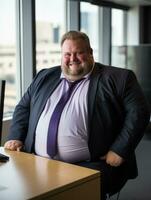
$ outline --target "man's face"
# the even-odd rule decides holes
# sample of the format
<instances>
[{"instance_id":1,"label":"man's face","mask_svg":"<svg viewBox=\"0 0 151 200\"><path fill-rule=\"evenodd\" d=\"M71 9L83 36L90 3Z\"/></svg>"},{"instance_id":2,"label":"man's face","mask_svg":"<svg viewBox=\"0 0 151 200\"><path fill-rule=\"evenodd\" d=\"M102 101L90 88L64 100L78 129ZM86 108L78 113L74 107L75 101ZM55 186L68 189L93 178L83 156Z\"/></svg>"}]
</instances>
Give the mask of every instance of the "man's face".
<instances>
[{"instance_id":1,"label":"man's face","mask_svg":"<svg viewBox=\"0 0 151 200\"><path fill-rule=\"evenodd\" d=\"M94 61L92 53L92 50L89 48L87 46L83 40L79 39L77 40L65 40L62 46L62 58L61 67L63 72L67 79L72 80L77 80L81 78L85 75L90 72L93 66Z\"/></svg>"}]
</instances>

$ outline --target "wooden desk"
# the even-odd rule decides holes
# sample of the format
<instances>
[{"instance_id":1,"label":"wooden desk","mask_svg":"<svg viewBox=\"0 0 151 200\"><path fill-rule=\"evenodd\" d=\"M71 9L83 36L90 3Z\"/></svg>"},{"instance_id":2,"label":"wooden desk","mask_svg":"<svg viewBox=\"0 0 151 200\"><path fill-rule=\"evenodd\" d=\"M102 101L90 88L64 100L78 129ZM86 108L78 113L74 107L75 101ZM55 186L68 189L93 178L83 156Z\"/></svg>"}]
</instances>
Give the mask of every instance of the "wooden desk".
<instances>
[{"instance_id":1,"label":"wooden desk","mask_svg":"<svg viewBox=\"0 0 151 200\"><path fill-rule=\"evenodd\" d=\"M10 157L9 161L5 163L0 163L0 200L18 200L33 199L48 200L46 199L55 200L100 200L100 172L82 167L58 161L50 160L49 159L21 152L11 151L5 150L0 146L0 152Z\"/></svg>"}]
</instances>

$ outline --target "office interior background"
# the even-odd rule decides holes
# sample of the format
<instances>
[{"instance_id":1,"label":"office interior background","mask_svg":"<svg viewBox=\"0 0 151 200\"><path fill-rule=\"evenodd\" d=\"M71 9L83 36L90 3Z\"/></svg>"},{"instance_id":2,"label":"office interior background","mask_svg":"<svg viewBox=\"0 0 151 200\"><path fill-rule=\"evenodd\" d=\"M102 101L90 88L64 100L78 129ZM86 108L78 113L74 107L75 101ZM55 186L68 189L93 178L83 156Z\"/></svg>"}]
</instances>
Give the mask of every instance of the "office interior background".
<instances>
[{"instance_id":1,"label":"office interior background","mask_svg":"<svg viewBox=\"0 0 151 200\"><path fill-rule=\"evenodd\" d=\"M128 68L134 71L150 105L151 105L151 16L151 0L74 0L57 0L53 1L49 0L0 0L0 79L6 79L6 85L3 122L2 141L4 145L15 106L22 96L31 82L36 73L43 68L52 67L56 65L60 65L60 41L62 34L68 30L80 30L88 34L94 53L95 61L123 68ZM151 147L151 141L150 124L147 129L144 137L136 151L138 155L138 163L140 167L140 177L126 185L121 194L121 200L151 200L151 175L150 171L151 167L150 155Z\"/></svg>"}]
</instances>

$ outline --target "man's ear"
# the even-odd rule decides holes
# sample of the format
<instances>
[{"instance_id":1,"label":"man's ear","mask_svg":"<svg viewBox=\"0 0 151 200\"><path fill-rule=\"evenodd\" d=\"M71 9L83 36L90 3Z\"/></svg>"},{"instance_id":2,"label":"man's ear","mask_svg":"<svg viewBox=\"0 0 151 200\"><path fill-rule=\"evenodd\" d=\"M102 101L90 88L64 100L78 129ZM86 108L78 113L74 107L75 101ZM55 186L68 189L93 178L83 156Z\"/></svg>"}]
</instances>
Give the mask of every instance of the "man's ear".
<instances>
[{"instance_id":1,"label":"man's ear","mask_svg":"<svg viewBox=\"0 0 151 200\"><path fill-rule=\"evenodd\" d=\"M90 53L93 57L93 50L94 49L90 48Z\"/></svg>"}]
</instances>

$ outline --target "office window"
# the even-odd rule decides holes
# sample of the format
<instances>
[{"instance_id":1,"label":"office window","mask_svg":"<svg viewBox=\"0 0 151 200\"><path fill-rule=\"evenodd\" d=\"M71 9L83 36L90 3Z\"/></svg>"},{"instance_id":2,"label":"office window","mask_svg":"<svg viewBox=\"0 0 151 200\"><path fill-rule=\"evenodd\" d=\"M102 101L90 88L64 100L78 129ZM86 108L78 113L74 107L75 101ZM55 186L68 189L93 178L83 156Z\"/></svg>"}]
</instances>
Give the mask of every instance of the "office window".
<instances>
[{"instance_id":1,"label":"office window","mask_svg":"<svg viewBox=\"0 0 151 200\"><path fill-rule=\"evenodd\" d=\"M65 31L65 24L66 18L65 20L66 1L64 0L57 0L53 1L47 0L37 0L35 1L36 5L36 64L37 62L36 70L38 71L43 68L47 68L52 67L56 65L60 65L60 60L61 56L60 52L60 40L62 35Z\"/></svg>"},{"instance_id":2,"label":"office window","mask_svg":"<svg viewBox=\"0 0 151 200\"><path fill-rule=\"evenodd\" d=\"M122 67L125 68L126 66L126 39L127 41L126 34L126 30L127 32L125 21L125 12L127 12L122 10L116 9L112 9L112 13L111 17L112 19L111 24L112 34L111 42L112 40L111 49L111 64L118 67Z\"/></svg>"},{"instance_id":3,"label":"office window","mask_svg":"<svg viewBox=\"0 0 151 200\"><path fill-rule=\"evenodd\" d=\"M16 13L15 8L15 0L0 0L0 79L5 79L6 81L6 90L5 94L4 111L4 117L9 117L12 113L16 104L16 95L17 97L16 88L16 21L15 17Z\"/></svg>"},{"instance_id":4,"label":"office window","mask_svg":"<svg viewBox=\"0 0 151 200\"><path fill-rule=\"evenodd\" d=\"M93 48L94 57L97 62L98 60L98 34L98 26L99 28L98 21L98 7L94 5L87 3L83 2L81 3L80 4L80 8L81 22L80 20L81 25L80 30L84 32L89 36L92 48Z\"/></svg>"}]
</instances>

